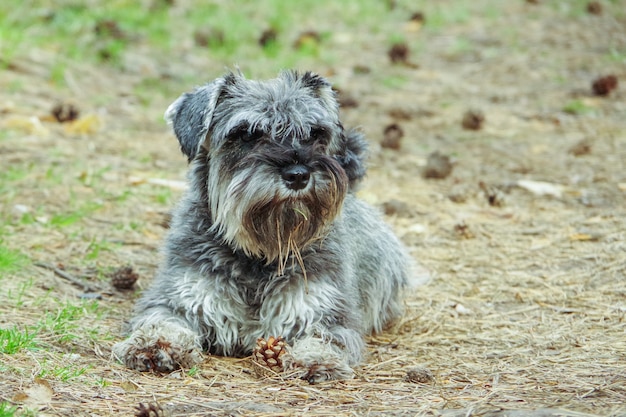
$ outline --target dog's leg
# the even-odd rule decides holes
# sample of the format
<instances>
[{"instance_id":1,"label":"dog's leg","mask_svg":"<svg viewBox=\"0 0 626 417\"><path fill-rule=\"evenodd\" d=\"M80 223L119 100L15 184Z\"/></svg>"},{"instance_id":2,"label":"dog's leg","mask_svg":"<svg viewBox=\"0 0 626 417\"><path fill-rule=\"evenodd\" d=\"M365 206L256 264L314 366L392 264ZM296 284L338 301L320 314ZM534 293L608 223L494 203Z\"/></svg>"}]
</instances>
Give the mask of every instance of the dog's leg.
<instances>
[{"instance_id":1,"label":"dog's leg","mask_svg":"<svg viewBox=\"0 0 626 417\"><path fill-rule=\"evenodd\" d=\"M180 368L189 368L202 361L202 349L199 336L182 317L176 317L172 311L165 307L156 307L144 312L133 320L133 331L129 338L115 345L113 349L113 355L128 367L136 370L144 371L171 372Z\"/></svg>"},{"instance_id":2,"label":"dog's leg","mask_svg":"<svg viewBox=\"0 0 626 417\"><path fill-rule=\"evenodd\" d=\"M355 330L340 327L331 329L320 329L295 340L292 346L288 348L287 354L283 358L283 366L287 372L294 372L295 376L306 380L311 383L316 383L331 380L350 379L355 375L351 366L360 362L362 356L363 344L362 336Z\"/></svg>"}]
</instances>

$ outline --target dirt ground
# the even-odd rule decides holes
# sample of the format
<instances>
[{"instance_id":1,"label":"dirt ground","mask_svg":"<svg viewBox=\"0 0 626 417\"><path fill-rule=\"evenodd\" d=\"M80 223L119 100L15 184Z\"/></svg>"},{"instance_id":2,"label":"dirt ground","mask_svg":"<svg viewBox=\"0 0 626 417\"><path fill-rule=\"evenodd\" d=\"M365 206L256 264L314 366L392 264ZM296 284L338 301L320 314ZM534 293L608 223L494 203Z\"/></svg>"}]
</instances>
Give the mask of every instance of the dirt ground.
<instances>
[{"instance_id":1,"label":"dirt ground","mask_svg":"<svg viewBox=\"0 0 626 417\"><path fill-rule=\"evenodd\" d=\"M159 404L165 416L237 415L626 416L626 90L622 84L605 96L593 94L592 82L610 74L626 85L626 1L601 1L600 14L588 12L583 1L481 1L473 2L441 1L441 11L463 4L464 13L429 31L429 7L401 10L381 17L381 32L363 32L337 24L320 45L339 57L335 62L303 61L308 67L330 78L341 91L343 124L360 127L370 141L370 171L359 196L380 207L417 262L415 276L424 284L407 291L405 316L391 330L368 339L368 354L353 380L310 385L304 381L257 376L247 360L211 357L194 370L165 375L143 374L125 369L109 357L112 345L123 337L122 326L138 293L148 285L157 265L168 211L180 195L187 165L172 134L160 119L165 107L182 92L222 74L225 65L238 64L249 77L270 78L276 69L235 57L215 61L188 48L168 57L139 45L128 51L121 66L76 63L66 67L63 86L48 81L58 51L40 49L24 51L0 72L0 216L0 244L29 258L22 267L0 273L0 327L39 328L38 347L0 356L0 400L24 410L24 415L75 416L135 415L139 404ZM107 274L127 264L140 276L135 292L113 290ZM389 57L388 27L400 28L411 54L393 65ZM49 114L57 102L72 103L82 112L77 122L57 123ZM425 176L430 155L437 151L452 164L438 179ZM403 133L397 149L384 142L385 128L395 123ZM461 121L468 110L485 117L476 130L464 128ZM53 326L70 305L80 309L62 330ZM70 274L88 286L81 288L45 266ZM410 16L423 10L425 25ZM87 292L99 300L80 300ZM48 317L53 324L37 326ZM298 36L298 27L285 36Z\"/></svg>"}]
</instances>

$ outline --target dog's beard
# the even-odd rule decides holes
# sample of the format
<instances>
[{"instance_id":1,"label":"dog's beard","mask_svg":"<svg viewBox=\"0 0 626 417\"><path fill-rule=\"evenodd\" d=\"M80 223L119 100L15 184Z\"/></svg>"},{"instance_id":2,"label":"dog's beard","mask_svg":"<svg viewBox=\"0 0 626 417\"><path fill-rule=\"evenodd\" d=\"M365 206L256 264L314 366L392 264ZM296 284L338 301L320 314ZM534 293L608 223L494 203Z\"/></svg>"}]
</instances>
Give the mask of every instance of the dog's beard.
<instances>
[{"instance_id":1,"label":"dog's beard","mask_svg":"<svg viewBox=\"0 0 626 417\"><path fill-rule=\"evenodd\" d=\"M246 255L263 258L268 264L278 260L278 273L282 273L289 258L294 258L301 264L300 252L303 248L318 241L324 237L331 223L340 212L348 185L348 179L344 171L334 158L322 157L315 163L310 183L305 189L297 191L290 190L285 186L273 167L265 164L253 164L238 171L229 179L224 169L217 164L213 164L209 171L209 203L213 219L213 229L229 244L237 249L243 250Z\"/></svg>"}]
</instances>

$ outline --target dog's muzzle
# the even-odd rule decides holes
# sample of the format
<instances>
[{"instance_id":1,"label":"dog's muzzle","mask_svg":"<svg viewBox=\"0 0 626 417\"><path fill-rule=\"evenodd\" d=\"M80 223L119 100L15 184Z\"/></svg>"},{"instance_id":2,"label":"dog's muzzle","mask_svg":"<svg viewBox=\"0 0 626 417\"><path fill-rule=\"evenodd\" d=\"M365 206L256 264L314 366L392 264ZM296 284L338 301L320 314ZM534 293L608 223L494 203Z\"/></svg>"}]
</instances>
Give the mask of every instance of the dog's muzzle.
<instances>
[{"instance_id":1,"label":"dog's muzzle","mask_svg":"<svg viewBox=\"0 0 626 417\"><path fill-rule=\"evenodd\" d=\"M307 186L310 178L310 169L306 166L302 164L293 164L286 167L282 169L281 174L286 186L290 189L295 191L303 189Z\"/></svg>"}]
</instances>

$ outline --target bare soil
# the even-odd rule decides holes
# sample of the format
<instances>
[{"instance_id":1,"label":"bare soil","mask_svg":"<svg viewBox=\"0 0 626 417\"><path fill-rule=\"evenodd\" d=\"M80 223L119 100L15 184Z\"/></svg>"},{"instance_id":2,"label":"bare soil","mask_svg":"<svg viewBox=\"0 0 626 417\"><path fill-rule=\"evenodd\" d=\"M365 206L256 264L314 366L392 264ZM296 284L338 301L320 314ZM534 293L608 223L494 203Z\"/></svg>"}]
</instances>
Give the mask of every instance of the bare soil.
<instances>
[{"instance_id":1,"label":"bare soil","mask_svg":"<svg viewBox=\"0 0 626 417\"><path fill-rule=\"evenodd\" d=\"M359 196L380 207L417 262L416 278L425 283L406 292L406 314L390 331L369 338L367 359L353 380L311 385L304 381L258 376L249 361L209 356L195 371L161 375L130 371L110 358L111 345L123 337L122 326L138 293L148 286L157 264L168 211L180 194L187 164L174 138L160 119L164 109L182 92L222 74L224 64L182 49L179 55L166 57L138 45L120 67L80 63L67 67L64 86L51 85L48 76L55 59L54 51L34 50L23 54L0 73L0 165L5 173L0 197L4 245L24 253L31 259L66 272L90 286L84 289L35 263L0 278L0 326L35 326L46 312L55 312L66 302L78 304L84 292L100 294L98 314L86 311L73 330L77 337L68 342L53 333L39 341L43 349L1 355L0 399L51 416L134 415L139 404L160 404L163 416L240 415L625 416L626 404L626 89L621 85L604 97L593 94L592 82L611 73L626 85L626 1L602 1L601 15L575 9L582 2L480 1L467 8L468 17L430 31L415 22L403 29L411 55L392 65L387 33L364 33L338 26L322 48L332 48L340 59L334 64L309 64L309 68L328 76L353 102L341 109L345 126L360 126L370 141L370 170ZM140 276L135 292L112 289L106 274L127 264ZM452 170L441 178L424 178L428 157L435 151L450 158ZM49 116L56 102L73 102L82 113L77 121L59 124ZM275 70L234 58L251 77L272 77ZM385 127L396 122L403 134L396 146L382 147ZM469 109L485 116L478 129L463 128L462 120ZM68 379L51 372L61 367L87 368L84 374ZM409 9L404 20L388 23L399 27L409 23ZM167 85L141 83L149 78Z\"/></svg>"}]
</instances>

